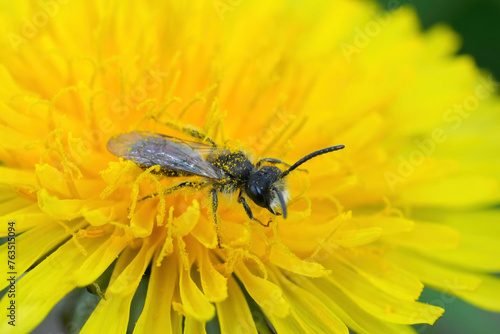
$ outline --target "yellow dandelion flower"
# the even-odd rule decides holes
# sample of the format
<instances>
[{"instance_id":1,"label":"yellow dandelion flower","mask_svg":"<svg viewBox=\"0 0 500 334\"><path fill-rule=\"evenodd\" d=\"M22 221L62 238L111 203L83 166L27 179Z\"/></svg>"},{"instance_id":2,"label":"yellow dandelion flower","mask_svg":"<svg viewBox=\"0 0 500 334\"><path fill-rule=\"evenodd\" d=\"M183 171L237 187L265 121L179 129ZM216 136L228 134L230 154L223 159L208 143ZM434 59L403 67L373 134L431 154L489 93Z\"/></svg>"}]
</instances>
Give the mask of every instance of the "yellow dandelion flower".
<instances>
[{"instance_id":1,"label":"yellow dandelion flower","mask_svg":"<svg viewBox=\"0 0 500 334\"><path fill-rule=\"evenodd\" d=\"M7 288L0 307L7 316L0 321L0 332L27 333L37 326L63 297L76 288L92 285L102 289L102 298L82 328L83 333L126 333L131 306L141 279L147 283L147 294L133 333L204 333L207 323L216 316L222 333L269 333L271 326L279 333L373 333L413 333L412 324L433 324L450 300L434 306L417 301L425 284L491 311L500 312L500 281L487 273L500 272L499 212L491 208L499 202L500 160L496 84L466 56L454 57L458 38L443 26L421 34L415 14L407 8L388 13L364 1L151 1L147 2L35 0L11 3L2 10L0 72L0 229L6 241L0 248L3 275L1 289ZM347 149L310 160L286 178L290 197L286 220L247 200L254 215L269 227L250 220L236 196L219 196L217 224L213 219L210 189L182 189L172 194L139 200L183 181L204 179L158 175L159 167L141 168L132 161L115 157L105 147L112 136L132 131L149 131L193 141L181 128L196 129L216 141L219 146L246 151L252 163L265 156L292 163L315 150L344 143ZM102 274L110 270L109 283Z\"/></svg>"}]
</instances>

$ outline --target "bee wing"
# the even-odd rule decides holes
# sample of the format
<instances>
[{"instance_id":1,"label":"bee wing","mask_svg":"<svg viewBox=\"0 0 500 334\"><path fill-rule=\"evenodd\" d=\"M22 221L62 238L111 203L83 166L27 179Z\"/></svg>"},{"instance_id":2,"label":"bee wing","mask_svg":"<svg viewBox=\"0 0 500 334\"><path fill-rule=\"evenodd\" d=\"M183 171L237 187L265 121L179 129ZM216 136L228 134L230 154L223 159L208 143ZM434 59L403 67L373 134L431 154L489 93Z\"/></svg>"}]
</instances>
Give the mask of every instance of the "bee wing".
<instances>
[{"instance_id":1,"label":"bee wing","mask_svg":"<svg viewBox=\"0 0 500 334\"><path fill-rule=\"evenodd\" d=\"M138 133L147 135L151 135L163 137L166 140L187 145L188 146L199 153L200 155L205 156L209 154L214 152L215 148L211 145L210 145L203 143L193 141L185 140L178 138L166 135L149 132L143 131L138 131Z\"/></svg>"},{"instance_id":2,"label":"bee wing","mask_svg":"<svg viewBox=\"0 0 500 334\"><path fill-rule=\"evenodd\" d=\"M224 176L223 172L206 161L204 156L213 152L215 147L201 143L189 141L145 131L135 131L117 135L111 138L107 144L107 149L114 155L134 162L140 165L148 167L158 165L168 170L173 170L180 171L213 179L220 179Z\"/></svg>"}]
</instances>

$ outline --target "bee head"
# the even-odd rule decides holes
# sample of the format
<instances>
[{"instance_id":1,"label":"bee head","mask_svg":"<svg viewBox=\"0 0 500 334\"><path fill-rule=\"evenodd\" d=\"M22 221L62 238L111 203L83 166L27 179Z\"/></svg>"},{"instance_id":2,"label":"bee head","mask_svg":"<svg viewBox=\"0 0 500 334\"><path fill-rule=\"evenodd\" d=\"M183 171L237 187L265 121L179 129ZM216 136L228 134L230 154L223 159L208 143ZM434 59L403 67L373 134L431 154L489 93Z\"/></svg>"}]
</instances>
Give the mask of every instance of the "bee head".
<instances>
[{"instance_id":1,"label":"bee head","mask_svg":"<svg viewBox=\"0 0 500 334\"><path fill-rule=\"evenodd\" d=\"M251 174L248 182L246 183L245 192L256 204L267 209L273 214L277 215L276 208L281 207L281 212L286 219L287 211L286 202L288 198L285 181L280 178L282 172L279 168L272 166L265 166Z\"/></svg>"},{"instance_id":2,"label":"bee head","mask_svg":"<svg viewBox=\"0 0 500 334\"><path fill-rule=\"evenodd\" d=\"M288 168L287 170L283 171L277 167L273 166L264 166L251 173L248 181L245 187L245 193L258 205L267 208L271 213L278 215L275 209L279 207L284 218L287 218L287 202L289 198L285 179L288 174L304 163L311 159L320 155L343 149L345 145L338 145L336 146L328 147L311 153L302 158Z\"/></svg>"}]
</instances>

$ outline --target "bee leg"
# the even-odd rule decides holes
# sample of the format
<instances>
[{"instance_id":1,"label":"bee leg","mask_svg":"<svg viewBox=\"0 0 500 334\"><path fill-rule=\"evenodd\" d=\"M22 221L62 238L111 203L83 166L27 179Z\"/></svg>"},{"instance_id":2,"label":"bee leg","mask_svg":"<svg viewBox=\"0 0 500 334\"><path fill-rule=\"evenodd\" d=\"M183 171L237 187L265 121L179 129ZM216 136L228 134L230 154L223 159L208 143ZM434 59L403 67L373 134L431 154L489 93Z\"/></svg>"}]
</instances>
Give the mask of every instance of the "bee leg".
<instances>
[{"instance_id":1,"label":"bee leg","mask_svg":"<svg viewBox=\"0 0 500 334\"><path fill-rule=\"evenodd\" d=\"M215 147L216 145L214 141L212 139L201 132L195 129L188 127L184 127L183 126L182 131L191 136L202 141L205 141L211 144L211 145Z\"/></svg>"},{"instance_id":2,"label":"bee leg","mask_svg":"<svg viewBox=\"0 0 500 334\"><path fill-rule=\"evenodd\" d=\"M209 143L213 146L215 147L216 145L214 141L209 137L200 131L188 126L181 126L172 122L164 121L159 121L158 119L154 119L160 123L179 131L181 131L192 137L201 141L205 141Z\"/></svg>"},{"instance_id":3,"label":"bee leg","mask_svg":"<svg viewBox=\"0 0 500 334\"><path fill-rule=\"evenodd\" d=\"M291 167L291 165L279 159L269 158L262 158L256 163L256 167L258 168L265 162L267 162L273 164L282 164L288 167ZM307 172L307 170L305 169L296 169L302 171Z\"/></svg>"},{"instance_id":4,"label":"bee leg","mask_svg":"<svg viewBox=\"0 0 500 334\"><path fill-rule=\"evenodd\" d=\"M246 213L250 219L258 222L262 225L266 227L270 226L269 225L269 221L267 224L263 224L261 221L254 217L252 212L245 199L242 195L240 190L240 193L237 201L242 204Z\"/></svg>"},{"instance_id":5,"label":"bee leg","mask_svg":"<svg viewBox=\"0 0 500 334\"><path fill-rule=\"evenodd\" d=\"M262 158L256 163L256 167L260 167L264 162L268 162L274 164L283 164L288 167L292 166L286 163L281 160L272 158Z\"/></svg>"},{"instance_id":6,"label":"bee leg","mask_svg":"<svg viewBox=\"0 0 500 334\"><path fill-rule=\"evenodd\" d=\"M222 248L221 244L220 233L217 215L218 203L217 189L213 188L210 193L211 193L212 201L212 209L215 226L216 230L217 238L218 248Z\"/></svg>"},{"instance_id":7,"label":"bee leg","mask_svg":"<svg viewBox=\"0 0 500 334\"><path fill-rule=\"evenodd\" d=\"M162 193L163 196L168 195L178 190L186 187L197 188L201 188L207 185L209 183L207 182L201 182L185 181L170 187L164 190ZM157 197L160 193L153 193L142 198L138 201L140 202L148 199Z\"/></svg>"}]
</instances>

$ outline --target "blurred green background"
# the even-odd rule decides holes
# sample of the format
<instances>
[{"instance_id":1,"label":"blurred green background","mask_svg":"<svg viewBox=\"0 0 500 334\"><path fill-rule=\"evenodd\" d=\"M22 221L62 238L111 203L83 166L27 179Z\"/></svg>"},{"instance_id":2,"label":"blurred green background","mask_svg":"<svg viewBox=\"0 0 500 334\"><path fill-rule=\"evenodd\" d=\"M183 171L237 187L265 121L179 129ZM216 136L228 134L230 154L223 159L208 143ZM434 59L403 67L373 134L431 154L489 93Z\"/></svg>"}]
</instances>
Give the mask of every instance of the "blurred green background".
<instances>
[{"instance_id":1,"label":"blurred green background","mask_svg":"<svg viewBox=\"0 0 500 334\"><path fill-rule=\"evenodd\" d=\"M462 47L459 53L472 55L480 68L488 70L494 75L497 80L500 78L500 0L376 0L383 8L394 8L395 5L409 5L415 8L419 16L423 29L427 29L437 23L445 23L452 27L462 38Z\"/></svg>"},{"instance_id":2,"label":"blurred green background","mask_svg":"<svg viewBox=\"0 0 500 334\"><path fill-rule=\"evenodd\" d=\"M462 37L462 45L459 54L467 54L474 57L479 67L492 73L498 82L500 78L500 0L376 0L385 8L394 8L395 4L412 6L417 10L424 31L437 23L446 23ZM455 299L452 303L443 303L446 310L445 315L432 326L421 325L414 328L420 333L427 334L442 334L446 333L461 334L489 334L500 333L500 314L489 312L477 308L459 299ZM441 300L451 300L448 296L443 297L441 292L426 288L419 301L436 305L443 306Z\"/></svg>"}]
</instances>

